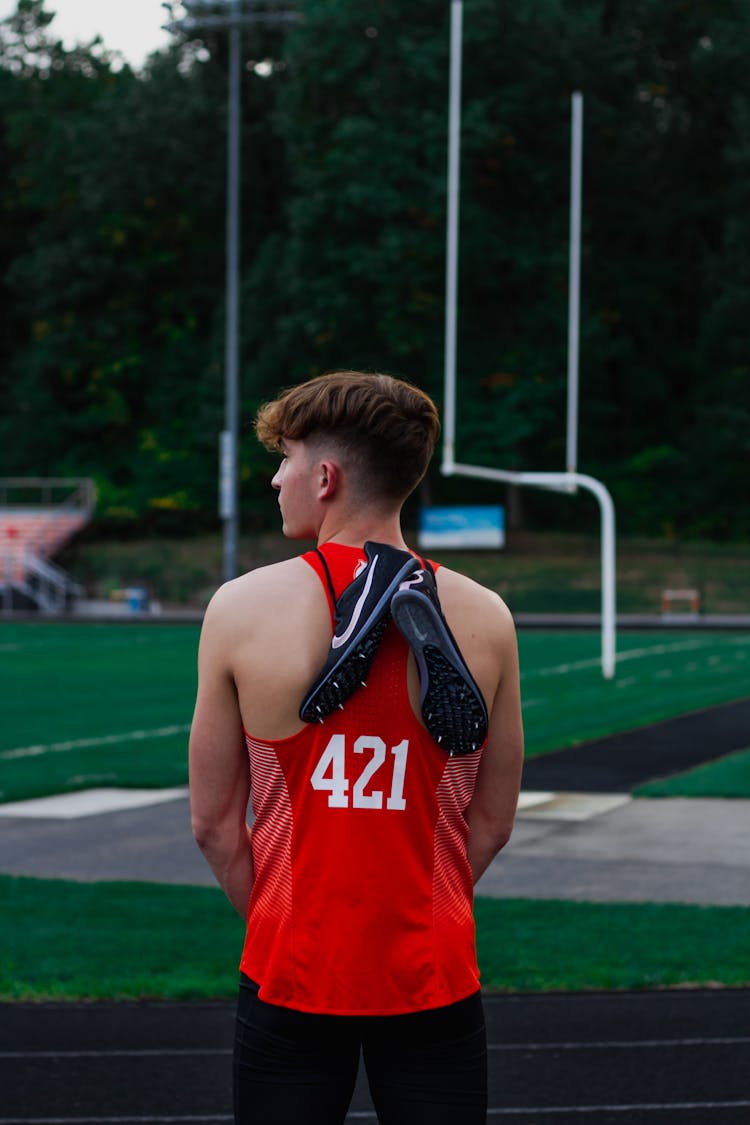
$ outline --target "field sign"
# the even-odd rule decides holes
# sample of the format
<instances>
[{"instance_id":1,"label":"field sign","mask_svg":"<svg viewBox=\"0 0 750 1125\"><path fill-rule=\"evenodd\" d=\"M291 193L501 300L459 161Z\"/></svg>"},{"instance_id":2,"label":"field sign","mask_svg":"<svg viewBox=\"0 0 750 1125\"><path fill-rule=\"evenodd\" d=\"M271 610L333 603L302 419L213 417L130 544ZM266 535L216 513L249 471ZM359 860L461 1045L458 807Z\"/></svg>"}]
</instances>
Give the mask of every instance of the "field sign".
<instances>
[{"instance_id":1,"label":"field sign","mask_svg":"<svg viewBox=\"0 0 750 1125\"><path fill-rule=\"evenodd\" d=\"M505 509L500 506L454 506L422 508L420 512L418 543L421 548L431 549L442 548L502 548L505 544Z\"/></svg>"}]
</instances>

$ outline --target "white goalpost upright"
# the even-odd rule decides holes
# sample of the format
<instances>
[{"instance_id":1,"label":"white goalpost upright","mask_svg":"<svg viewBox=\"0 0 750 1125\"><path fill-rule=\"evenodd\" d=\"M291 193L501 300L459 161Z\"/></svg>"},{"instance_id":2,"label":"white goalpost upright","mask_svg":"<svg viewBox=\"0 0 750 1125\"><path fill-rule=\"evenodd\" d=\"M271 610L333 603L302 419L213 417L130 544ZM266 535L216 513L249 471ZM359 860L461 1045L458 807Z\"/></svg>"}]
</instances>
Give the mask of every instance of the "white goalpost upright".
<instances>
[{"instance_id":1,"label":"white goalpost upright","mask_svg":"<svg viewBox=\"0 0 750 1125\"><path fill-rule=\"evenodd\" d=\"M451 11L448 188L446 247L444 404L442 473L571 493L580 488L593 494L598 501L601 518L601 663L603 677L614 678L616 661L615 516L612 498L604 483L577 471L577 434L580 302L580 269L583 99L579 92L572 95L570 238L568 331L568 380L566 454L567 468L565 472L521 472L462 464L455 460L456 402L456 348L459 202L460 196L461 70L463 24L463 0L451 0Z\"/></svg>"}]
</instances>

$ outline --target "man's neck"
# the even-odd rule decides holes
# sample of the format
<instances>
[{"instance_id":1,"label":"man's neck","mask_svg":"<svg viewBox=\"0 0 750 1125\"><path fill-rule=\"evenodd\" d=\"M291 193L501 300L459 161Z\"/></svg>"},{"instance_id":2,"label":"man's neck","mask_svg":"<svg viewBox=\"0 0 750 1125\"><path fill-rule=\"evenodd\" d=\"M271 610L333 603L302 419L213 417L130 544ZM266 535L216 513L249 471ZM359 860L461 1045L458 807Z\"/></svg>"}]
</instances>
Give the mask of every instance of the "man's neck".
<instances>
[{"instance_id":1,"label":"man's neck","mask_svg":"<svg viewBox=\"0 0 750 1125\"><path fill-rule=\"evenodd\" d=\"M380 517L367 514L362 516L339 521L325 518L318 534L318 545L329 542L360 547L367 541L383 543L402 549L407 549L403 536L400 520L400 512Z\"/></svg>"}]
</instances>

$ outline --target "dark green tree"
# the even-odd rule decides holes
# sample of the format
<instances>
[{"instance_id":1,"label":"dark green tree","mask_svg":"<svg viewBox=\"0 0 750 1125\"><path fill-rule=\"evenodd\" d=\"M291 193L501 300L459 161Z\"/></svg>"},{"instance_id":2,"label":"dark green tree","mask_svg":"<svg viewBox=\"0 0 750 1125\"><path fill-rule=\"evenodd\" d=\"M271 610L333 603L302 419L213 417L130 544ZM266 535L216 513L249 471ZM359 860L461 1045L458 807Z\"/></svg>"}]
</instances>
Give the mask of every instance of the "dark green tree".
<instances>
[{"instance_id":1,"label":"dark green tree","mask_svg":"<svg viewBox=\"0 0 750 1125\"><path fill-rule=\"evenodd\" d=\"M35 34L43 45L34 55L21 43L8 46L25 60L23 72L10 78L17 95L4 114L14 212L26 234L5 275L19 337L7 369L3 443L8 472L92 473L99 482L101 514L128 519L150 513L216 511L217 434L222 425L226 143L226 69L221 54L186 43L153 57L142 76L87 47L69 53L46 37L47 16L35 2L23 16L37 19ZM282 193L277 179L247 178L243 204L246 248L272 229ZM244 97L249 106L244 143L257 160L273 164L258 137L268 95L261 81L246 72Z\"/></svg>"}]
</instances>

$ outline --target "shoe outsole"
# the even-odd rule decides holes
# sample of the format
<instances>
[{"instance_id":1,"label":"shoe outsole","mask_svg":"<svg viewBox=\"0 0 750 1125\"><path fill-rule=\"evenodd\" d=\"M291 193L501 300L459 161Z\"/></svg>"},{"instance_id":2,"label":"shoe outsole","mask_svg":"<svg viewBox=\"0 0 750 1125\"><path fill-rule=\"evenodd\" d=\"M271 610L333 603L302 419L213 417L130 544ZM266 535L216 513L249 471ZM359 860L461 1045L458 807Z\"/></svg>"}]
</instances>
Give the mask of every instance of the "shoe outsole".
<instances>
[{"instance_id":1,"label":"shoe outsole","mask_svg":"<svg viewBox=\"0 0 750 1125\"><path fill-rule=\"evenodd\" d=\"M422 717L428 730L437 743L451 756L466 755L478 750L486 739L488 726L487 711L481 694L462 658L455 642L439 611L427 596L412 589L405 589L396 593L391 600L391 611L394 621L415 655L420 680Z\"/></svg>"},{"instance_id":2,"label":"shoe outsole","mask_svg":"<svg viewBox=\"0 0 750 1125\"><path fill-rule=\"evenodd\" d=\"M384 589L363 625L355 634L350 645L342 649L340 657L321 681L313 687L303 701L299 713L304 722L321 722L336 709L342 709L346 701L361 687L366 685L366 680L391 615L390 610L391 599L398 586L418 567L418 561L410 555Z\"/></svg>"}]
</instances>

